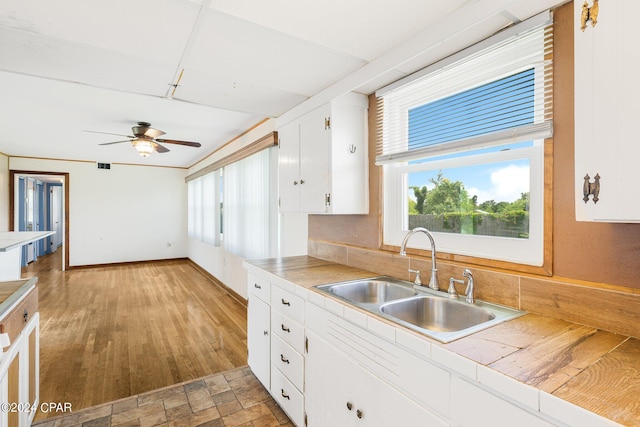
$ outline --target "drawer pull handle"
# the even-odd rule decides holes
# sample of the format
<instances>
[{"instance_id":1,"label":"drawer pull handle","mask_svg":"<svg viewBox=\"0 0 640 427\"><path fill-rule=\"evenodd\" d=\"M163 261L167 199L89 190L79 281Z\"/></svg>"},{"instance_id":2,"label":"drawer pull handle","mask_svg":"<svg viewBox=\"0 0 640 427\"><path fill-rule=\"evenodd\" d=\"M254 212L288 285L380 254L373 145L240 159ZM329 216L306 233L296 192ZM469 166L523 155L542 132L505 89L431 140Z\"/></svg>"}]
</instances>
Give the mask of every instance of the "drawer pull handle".
<instances>
[{"instance_id":1,"label":"drawer pull handle","mask_svg":"<svg viewBox=\"0 0 640 427\"><path fill-rule=\"evenodd\" d=\"M284 389L281 389L281 395L282 397L288 399L286 400L290 400L290 396L285 393Z\"/></svg>"},{"instance_id":2,"label":"drawer pull handle","mask_svg":"<svg viewBox=\"0 0 640 427\"><path fill-rule=\"evenodd\" d=\"M290 362L289 360L285 358L283 354L281 354L281 360L284 364L285 363L289 364Z\"/></svg>"},{"instance_id":3,"label":"drawer pull handle","mask_svg":"<svg viewBox=\"0 0 640 427\"><path fill-rule=\"evenodd\" d=\"M290 328L287 327L283 324L281 324L281 329L286 332L289 333L290 333Z\"/></svg>"},{"instance_id":4,"label":"drawer pull handle","mask_svg":"<svg viewBox=\"0 0 640 427\"><path fill-rule=\"evenodd\" d=\"M282 298L281 297L281 302L283 305L290 306L291 304L290 302L286 301Z\"/></svg>"},{"instance_id":5,"label":"drawer pull handle","mask_svg":"<svg viewBox=\"0 0 640 427\"><path fill-rule=\"evenodd\" d=\"M254 283L254 287L257 289L262 289L261 286L256 283Z\"/></svg>"},{"instance_id":6,"label":"drawer pull handle","mask_svg":"<svg viewBox=\"0 0 640 427\"><path fill-rule=\"evenodd\" d=\"M362 411L358 409L356 412L357 418L362 419L364 414L363 413Z\"/></svg>"},{"instance_id":7,"label":"drawer pull handle","mask_svg":"<svg viewBox=\"0 0 640 427\"><path fill-rule=\"evenodd\" d=\"M29 316L28 310L25 309L24 312L23 316L25 324L28 320Z\"/></svg>"},{"instance_id":8,"label":"drawer pull handle","mask_svg":"<svg viewBox=\"0 0 640 427\"><path fill-rule=\"evenodd\" d=\"M267 336L269 333L266 329L263 333L264 336Z\"/></svg>"},{"instance_id":9,"label":"drawer pull handle","mask_svg":"<svg viewBox=\"0 0 640 427\"><path fill-rule=\"evenodd\" d=\"M351 402L347 402L346 405L347 408L350 412L353 408L353 404Z\"/></svg>"}]
</instances>

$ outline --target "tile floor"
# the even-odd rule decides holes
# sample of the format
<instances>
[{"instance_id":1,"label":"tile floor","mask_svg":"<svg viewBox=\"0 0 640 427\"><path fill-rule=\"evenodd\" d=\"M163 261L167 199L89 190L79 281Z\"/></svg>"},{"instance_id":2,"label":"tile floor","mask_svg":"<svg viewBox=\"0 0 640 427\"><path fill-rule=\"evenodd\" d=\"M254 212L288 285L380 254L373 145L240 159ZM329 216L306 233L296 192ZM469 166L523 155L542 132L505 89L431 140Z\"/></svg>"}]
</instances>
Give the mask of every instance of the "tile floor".
<instances>
[{"instance_id":1,"label":"tile floor","mask_svg":"<svg viewBox=\"0 0 640 427\"><path fill-rule=\"evenodd\" d=\"M70 415L39 421L32 425L40 427L107 427L111 426L134 427L168 426L177 427L272 427L279 426L294 427L289 419L247 367L243 367L181 384L172 386L74 412Z\"/></svg>"}]
</instances>

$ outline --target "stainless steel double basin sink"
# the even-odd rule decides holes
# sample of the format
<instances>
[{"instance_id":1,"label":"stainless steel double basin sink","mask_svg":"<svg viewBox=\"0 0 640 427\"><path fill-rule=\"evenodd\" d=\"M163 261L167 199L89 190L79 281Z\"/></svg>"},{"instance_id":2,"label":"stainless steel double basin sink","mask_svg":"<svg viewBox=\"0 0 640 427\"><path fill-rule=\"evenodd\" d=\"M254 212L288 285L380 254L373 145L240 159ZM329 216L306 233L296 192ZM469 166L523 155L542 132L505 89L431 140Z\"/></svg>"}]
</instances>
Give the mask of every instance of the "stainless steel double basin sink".
<instances>
[{"instance_id":1,"label":"stainless steel double basin sink","mask_svg":"<svg viewBox=\"0 0 640 427\"><path fill-rule=\"evenodd\" d=\"M437 291L421 286L415 286L411 283L388 277L378 277L316 286L317 289L391 321L405 326L444 343L449 342L525 314L525 312L495 304L480 301L470 304L462 299L453 299L445 292Z\"/></svg>"}]
</instances>

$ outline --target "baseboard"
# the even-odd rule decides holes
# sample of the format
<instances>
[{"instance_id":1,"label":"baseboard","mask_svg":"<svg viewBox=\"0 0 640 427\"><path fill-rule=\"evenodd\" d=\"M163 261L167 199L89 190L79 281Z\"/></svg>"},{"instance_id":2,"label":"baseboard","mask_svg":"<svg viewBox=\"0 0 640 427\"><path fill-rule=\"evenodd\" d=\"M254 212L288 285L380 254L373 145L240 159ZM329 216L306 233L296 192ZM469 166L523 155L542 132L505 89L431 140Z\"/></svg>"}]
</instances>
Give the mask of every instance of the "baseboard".
<instances>
[{"instance_id":1,"label":"baseboard","mask_svg":"<svg viewBox=\"0 0 640 427\"><path fill-rule=\"evenodd\" d=\"M187 258L187 261L197 270L217 285L219 286L240 304L246 307L248 306L248 301L235 291L226 285L221 281L192 260Z\"/></svg>"},{"instance_id":2,"label":"baseboard","mask_svg":"<svg viewBox=\"0 0 640 427\"><path fill-rule=\"evenodd\" d=\"M97 268L113 267L143 264L150 263L160 263L183 262L189 260L189 259L185 257L179 258L174 258L151 260L131 261L110 263L94 264L71 266L66 267L67 270L75 270Z\"/></svg>"}]
</instances>

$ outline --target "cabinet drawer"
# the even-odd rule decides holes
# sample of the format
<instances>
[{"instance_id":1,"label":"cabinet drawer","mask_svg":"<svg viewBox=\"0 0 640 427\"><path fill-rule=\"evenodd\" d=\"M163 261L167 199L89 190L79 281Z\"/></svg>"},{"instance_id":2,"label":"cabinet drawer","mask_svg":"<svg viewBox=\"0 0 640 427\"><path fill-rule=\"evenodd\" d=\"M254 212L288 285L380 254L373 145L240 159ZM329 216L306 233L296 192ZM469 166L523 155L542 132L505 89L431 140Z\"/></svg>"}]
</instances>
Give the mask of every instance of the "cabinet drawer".
<instances>
[{"instance_id":1,"label":"cabinet drawer","mask_svg":"<svg viewBox=\"0 0 640 427\"><path fill-rule=\"evenodd\" d=\"M270 285L269 281L263 278L249 273L248 276L248 292L253 295L255 295L265 302L269 304L270 302L271 285Z\"/></svg>"},{"instance_id":2,"label":"cabinet drawer","mask_svg":"<svg viewBox=\"0 0 640 427\"><path fill-rule=\"evenodd\" d=\"M271 331L273 336L274 333L280 337L294 349L300 353L304 353L304 327L290 318L274 310L271 310Z\"/></svg>"},{"instance_id":3,"label":"cabinet drawer","mask_svg":"<svg viewBox=\"0 0 640 427\"><path fill-rule=\"evenodd\" d=\"M37 287L31 291L18 303L16 307L7 314L0 322L0 333L8 333L12 344L31 318L38 311L38 291Z\"/></svg>"},{"instance_id":4,"label":"cabinet drawer","mask_svg":"<svg viewBox=\"0 0 640 427\"><path fill-rule=\"evenodd\" d=\"M273 286L271 293L271 307L290 318L304 325L304 300L300 297L277 286Z\"/></svg>"},{"instance_id":5,"label":"cabinet drawer","mask_svg":"<svg viewBox=\"0 0 640 427\"><path fill-rule=\"evenodd\" d=\"M303 391L304 365L304 359L302 355L276 335L272 336L271 349L271 363L281 371L287 378L298 390Z\"/></svg>"},{"instance_id":6,"label":"cabinet drawer","mask_svg":"<svg viewBox=\"0 0 640 427\"><path fill-rule=\"evenodd\" d=\"M294 423L296 426L304 426L304 401L303 396L285 377L278 369L272 366L271 371L272 380L270 393Z\"/></svg>"}]
</instances>

